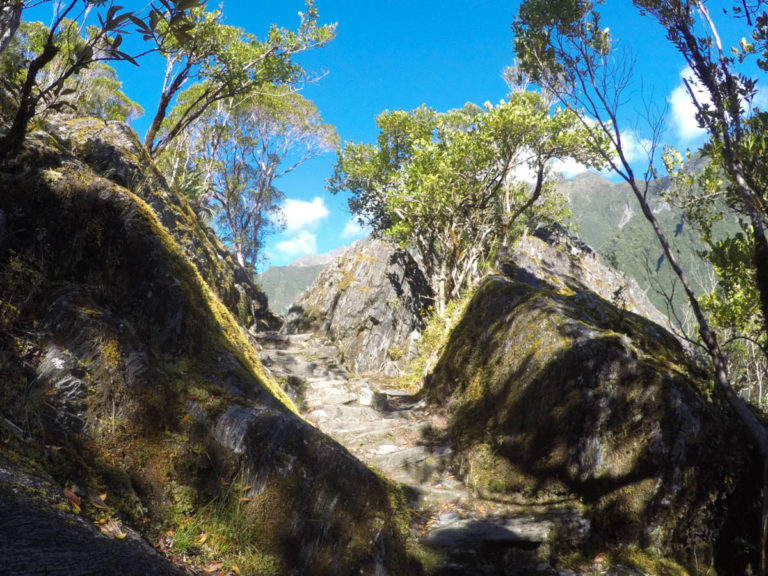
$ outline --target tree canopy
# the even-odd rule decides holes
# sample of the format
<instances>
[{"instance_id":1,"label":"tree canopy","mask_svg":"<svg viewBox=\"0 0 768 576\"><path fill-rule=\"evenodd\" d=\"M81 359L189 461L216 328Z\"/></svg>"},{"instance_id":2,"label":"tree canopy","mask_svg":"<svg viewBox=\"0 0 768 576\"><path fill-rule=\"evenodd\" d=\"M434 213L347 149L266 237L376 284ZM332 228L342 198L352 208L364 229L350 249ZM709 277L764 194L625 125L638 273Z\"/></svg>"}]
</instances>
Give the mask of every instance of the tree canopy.
<instances>
[{"instance_id":1,"label":"tree canopy","mask_svg":"<svg viewBox=\"0 0 768 576\"><path fill-rule=\"evenodd\" d=\"M261 257L264 235L281 224L279 203L284 198L276 186L276 181L310 159L335 148L338 141L335 129L324 122L313 103L285 86L266 88L261 93L218 101L195 120L160 156L160 165L170 181L177 185L199 207L208 211L221 238L231 248L239 264L252 269ZM179 96L180 103L169 118L169 126L176 122L175 113L184 114L186 100L196 100L204 85L195 85Z\"/></svg>"},{"instance_id":2,"label":"tree canopy","mask_svg":"<svg viewBox=\"0 0 768 576\"><path fill-rule=\"evenodd\" d=\"M550 161L555 158L573 157L587 163L596 161L585 144L583 131L572 111L558 110L551 114L547 103L540 95L530 92L516 92L496 106L467 104L464 108L441 113L424 106L411 111L386 111L377 117L379 132L376 144L347 143L339 155L329 187L332 192L349 191L352 195L349 203L351 211L378 234L386 235L417 252L438 298L438 310L470 285L492 262L498 251L526 226L535 222L560 219L565 209L562 199L555 191Z\"/></svg>"},{"instance_id":3,"label":"tree canopy","mask_svg":"<svg viewBox=\"0 0 768 576\"><path fill-rule=\"evenodd\" d=\"M236 27L222 24L220 11L207 11L201 7L190 10L190 25L183 35L165 34L166 39L158 48L166 63L166 67L159 104L144 140L145 148L154 156L205 112L208 107L221 100L240 97L259 92L269 92L272 86L280 85L293 86L307 79L305 71L290 58L297 53L310 48L322 46L334 38L335 25L317 25L318 14L312 0L306 0L305 12L300 12L300 26L294 31L273 26L262 40ZM174 17L167 8L156 20L156 27L161 33L174 24ZM194 97L175 102L175 98L191 83L200 85ZM169 112L174 101L178 107L170 117Z\"/></svg>"}]
</instances>

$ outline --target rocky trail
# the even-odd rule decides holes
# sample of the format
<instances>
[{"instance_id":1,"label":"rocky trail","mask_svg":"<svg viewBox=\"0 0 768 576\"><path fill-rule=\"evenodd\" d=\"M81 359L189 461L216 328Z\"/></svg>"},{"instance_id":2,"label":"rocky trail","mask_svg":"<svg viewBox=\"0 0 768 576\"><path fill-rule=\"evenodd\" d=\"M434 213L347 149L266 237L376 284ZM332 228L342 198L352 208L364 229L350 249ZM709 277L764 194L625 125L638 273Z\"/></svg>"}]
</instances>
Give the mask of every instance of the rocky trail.
<instances>
[{"instance_id":1,"label":"rocky trail","mask_svg":"<svg viewBox=\"0 0 768 576\"><path fill-rule=\"evenodd\" d=\"M452 446L445 438L445 417L430 410L424 401L375 381L351 377L337 363L338 351L333 345L320 341L310 334L282 335L266 333L259 336L261 361L293 396L304 417L362 461L402 486L412 512L412 532L425 547L438 575L543 574L574 574L570 571L556 571L546 561L552 539L568 534L578 537L588 526L575 502L567 500L542 502L521 496L518 502L497 502L476 497L456 475Z\"/></svg>"}]
</instances>

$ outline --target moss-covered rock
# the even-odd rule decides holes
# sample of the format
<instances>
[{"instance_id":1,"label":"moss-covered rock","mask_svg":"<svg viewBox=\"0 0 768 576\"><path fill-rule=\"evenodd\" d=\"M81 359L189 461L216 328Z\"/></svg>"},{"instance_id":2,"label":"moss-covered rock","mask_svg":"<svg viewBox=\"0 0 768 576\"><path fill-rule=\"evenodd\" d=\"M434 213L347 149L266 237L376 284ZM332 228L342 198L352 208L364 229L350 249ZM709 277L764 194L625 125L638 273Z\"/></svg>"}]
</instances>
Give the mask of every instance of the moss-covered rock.
<instances>
[{"instance_id":1,"label":"moss-covered rock","mask_svg":"<svg viewBox=\"0 0 768 576\"><path fill-rule=\"evenodd\" d=\"M266 295L258 289L253 280L253 274L239 266L229 251L225 249L210 228L203 226L187 202L175 191L167 186L163 177L152 162L132 129L124 123L87 117L63 120L52 124L52 132L65 148L100 175L134 192L153 209L161 222L195 265L203 278L242 325L248 327L255 324L257 329L274 329L280 326L280 320L269 310Z\"/></svg>"},{"instance_id":2,"label":"moss-covered rock","mask_svg":"<svg viewBox=\"0 0 768 576\"><path fill-rule=\"evenodd\" d=\"M172 557L237 563L245 573L306 574L409 573L405 553L402 508L398 490L349 455L347 451L301 419L286 396L264 373L234 314L224 306L180 243L145 200L109 179L101 177L50 139L33 138L19 161L0 174L0 370L0 451L7 456L12 453L50 477L55 486L78 486L82 496L106 493L110 516L136 529ZM83 506L82 512L97 522L100 506ZM190 237L205 238L205 233L192 229ZM101 566L111 563L108 546Z\"/></svg>"},{"instance_id":3,"label":"moss-covered rock","mask_svg":"<svg viewBox=\"0 0 768 576\"><path fill-rule=\"evenodd\" d=\"M592 525L591 538L601 546L654 548L689 565L709 565L713 557L725 574L743 571L756 530L757 475L753 476L753 453L744 433L717 400L702 392L708 387L676 339L663 328L589 290L581 278L598 278L576 259L580 248L567 240L543 247L541 237L524 241L535 246L523 261L532 262L538 254L571 262L571 273L559 276L550 265L546 274L508 262L503 267L508 276L492 275L483 281L451 335L442 357L425 384L425 395L448 412L450 433L459 447L466 480L483 496L503 499L516 492L578 495L586 506Z\"/></svg>"}]
</instances>

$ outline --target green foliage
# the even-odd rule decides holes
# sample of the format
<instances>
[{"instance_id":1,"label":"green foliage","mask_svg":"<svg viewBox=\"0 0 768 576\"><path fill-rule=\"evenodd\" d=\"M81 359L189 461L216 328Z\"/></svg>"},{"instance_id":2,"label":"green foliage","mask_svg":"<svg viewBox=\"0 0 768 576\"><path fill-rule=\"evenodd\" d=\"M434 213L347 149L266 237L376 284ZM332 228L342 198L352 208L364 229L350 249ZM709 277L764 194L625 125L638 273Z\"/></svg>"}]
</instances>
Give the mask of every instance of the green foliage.
<instances>
[{"instance_id":1,"label":"green foliage","mask_svg":"<svg viewBox=\"0 0 768 576\"><path fill-rule=\"evenodd\" d=\"M159 12L155 7L150 8L150 24L146 23L134 13L112 3L73 0L55 4L51 29L38 26L26 36L27 46L31 53L22 60L24 72L16 78L18 90L11 90L15 100L10 128L0 140L0 160L15 156L20 152L29 123L38 112L41 104L48 110L61 110L71 104L62 98L75 92L69 84L69 80L96 63L106 61L128 61L136 65L134 57L120 50L123 36L131 25L147 39L152 39L161 46L169 36L177 36L191 25L186 10L200 4L202 0L161 0L169 19L167 28L159 30L157 19L152 17ZM93 8L100 25L90 27L85 38L79 34ZM4 49L13 40L4 40ZM17 31L11 29L11 36Z\"/></svg>"},{"instance_id":2,"label":"green foliage","mask_svg":"<svg viewBox=\"0 0 768 576\"><path fill-rule=\"evenodd\" d=\"M43 117L50 111L63 112L70 111L99 117L108 120L130 120L141 115L143 111L139 105L133 102L124 95L114 69L103 63L94 63L90 67L84 68L66 78L58 98L45 101L36 111L37 117ZM41 54L51 30L39 22L22 22L8 47L0 55L0 66L2 89L8 97L4 101L7 107L4 115L11 117L13 112L11 104L14 97L19 95L27 78L27 63ZM82 37L77 22L63 19L54 41L61 47L56 57L38 72L36 82L43 85L55 81L71 63L74 54L83 49L90 39L98 35L99 29L90 26Z\"/></svg>"},{"instance_id":3,"label":"green foliage","mask_svg":"<svg viewBox=\"0 0 768 576\"><path fill-rule=\"evenodd\" d=\"M428 318L426 327L418 344L418 351L405 374L401 377L400 384L404 389L419 389L423 377L431 371L442 354L452 330L463 316L465 310L475 293L470 290L448 303L442 315L437 313L431 308L425 312Z\"/></svg>"},{"instance_id":4,"label":"green foliage","mask_svg":"<svg viewBox=\"0 0 768 576\"><path fill-rule=\"evenodd\" d=\"M159 44L160 53L166 59L166 74L158 107L143 144L152 155L156 155L206 112L209 107L222 100L250 95L267 90L269 86L292 85L305 79L306 75L303 69L291 59L296 53L326 44L335 36L335 25L318 26L318 14L312 0L306 0L306 12L300 12L300 23L296 32L272 26L265 38L261 40L237 27L221 24L221 11L208 11L198 6L190 11L190 24L181 34L165 33L163 42ZM154 21L159 32L173 31L175 17L167 10L156 14ZM195 83L195 97L180 98L181 88L190 81ZM174 113L169 115L171 107L176 99Z\"/></svg>"},{"instance_id":5,"label":"green foliage","mask_svg":"<svg viewBox=\"0 0 768 576\"><path fill-rule=\"evenodd\" d=\"M314 104L286 87L264 86L258 94L217 101L189 127L188 133L177 139L161 156L161 166L169 180L181 188L193 202L204 207L210 215L223 242L228 245L241 265L251 268L257 263L264 235L280 225L280 202L283 196L275 186L276 181L311 158L333 149L338 139L334 128L323 122ZM207 92L206 84L198 84L179 95L179 104L166 121L166 126L176 126L189 103L199 100Z\"/></svg>"},{"instance_id":6,"label":"green foliage","mask_svg":"<svg viewBox=\"0 0 768 576\"><path fill-rule=\"evenodd\" d=\"M376 117L380 132L375 145L347 142L339 157L328 186L332 192L349 191L352 195L349 204L352 212L372 226L375 233L390 236L402 245L412 247L419 255L440 307L470 285L493 260L498 249L506 245L527 226L539 221L560 220L564 212L562 198L556 193L548 166L549 160L559 157L573 157L588 163L596 162L584 143L582 130L574 114L559 110L552 114L542 96L531 92L517 92L496 106L486 104L483 108L470 104L461 109L440 113L424 106L411 111L387 111ZM520 177L525 172L533 174L534 185L530 185Z\"/></svg>"}]
</instances>

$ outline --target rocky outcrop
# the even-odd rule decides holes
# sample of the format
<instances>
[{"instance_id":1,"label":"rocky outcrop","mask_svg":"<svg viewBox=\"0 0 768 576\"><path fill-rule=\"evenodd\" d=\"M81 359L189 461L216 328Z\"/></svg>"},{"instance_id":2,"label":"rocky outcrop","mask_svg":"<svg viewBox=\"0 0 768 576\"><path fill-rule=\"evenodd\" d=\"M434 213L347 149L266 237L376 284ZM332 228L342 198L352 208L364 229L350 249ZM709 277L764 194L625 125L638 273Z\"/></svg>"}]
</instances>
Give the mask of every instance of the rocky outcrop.
<instances>
[{"instance_id":1,"label":"rocky outcrop","mask_svg":"<svg viewBox=\"0 0 768 576\"><path fill-rule=\"evenodd\" d=\"M4 561L0 572L7 574L66 576L97 576L108 573L142 576L181 576L185 572L170 565L167 559L156 551L134 530L124 527L114 535L106 534L82 514L76 513L72 502L63 495L61 488L49 477L41 477L21 469L0 455L0 552Z\"/></svg>"},{"instance_id":2,"label":"rocky outcrop","mask_svg":"<svg viewBox=\"0 0 768 576\"><path fill-rule=\"evenodd\" d=\"M337 344L346 367L354 373L380 372L395 376L415 353L415 345L424 327L423 314L431 303L431 293L425 278L413 258L404 250L378 239L368 238L354 244L343 254L325 268L289 311L285 329L291 333L309 329Z\"/></svg>"},{"instance_id":3,"label":"rocky outcrop","mask_svg":"<svg viewBox=\"0 0 768 576\"><path fill-rule=\"evenodd\" d=\"M502 269L510 278L537 286L550 286L563 293L591 292L620 309L642 316L664 327L669 327L669 319L659 312L635 280L604 264L590 246L568 235L562 227L555 225L547 227L539 227L516 243L508 261L502 264Z\"/></svg>"},{"instance_id":4,"label":"rocky outcrop","mask_svg":"<svg viewBox=\"0 0 768 576\"><path fill-rule=\"evenodd\" d=\"M62 120L53 125L53 133L63 146L88 164L100 175L134 192L152 208L163 225L197 268L203 278L243 326L249 327L255 324L257 329L277 329L281 322L269 309L266 295L258 289L253 280L253 274L239 266L231 254L221 243L210 228L203 226L188 204L178 193L167 186L163 177L148 157L133 130L124 123L115 121L106 122L95 118L75 118Z\"/></svg>"},{"instance_id":5,"label":"rocky outcrop","mask_svg":"<svg viewBox=\"0 0 768 576\"><path fill-rule=\"evenodd\" d=\"M584 503L591 526L589 538L603 546L653 548L692 566L715 564L719 573L742 573L750 553L737 545L757 535L755 459L744 434L698 374L676 338L635 311L655 316L623 281L619 282L598 265L589 251L560 233L538 233L523 240L502 268L506 274L488 276L481 284L452 333L439 362L425 384L425 396L447 412L449 433L458 448L466 481L477 493L504 500L519 492L537 493L546 498L575 495Z\"/></svg>"},{"instance_id":6,"label":"rocky outcrop","mask_svg":"<svg viewBox=\"0 0 768 576\"><path fill-rule=\"evenodd\" d=\"M69 533L68 517L56 516L65 543L82 537L94 544L90 560L98 573L105 573L129 554L131 526L178 563L183 556L237 562L242 573L319 574L408 574L400 492L299 416L283 392L264 373L241 328L149 205L129 190L93 172L88 163L58 147L54 138L33 137L21 160L7 171L0 171L0 363L0 456L17 472L0 475L0 498L16 492L20 472L28 467L38 478L50 478L50 492L79 494L78 517L86 518L85 529L77 519ZM121 528L107 543L91 539L92 525L101 521ZM29 550L33 533L20 532L11 550ZM70 557L54 546L40 551L64 559ZM199 230L190 230L188 238L205 238ZM181 554L182 533L192 531ZM13 507L23 507L25 501L14 497ZM141 557L148 547L140 545L134 553ZM183 214L190 209L179 199ZM147 567L157 560L147 555Z\"/></svg>"}]
</instances>

